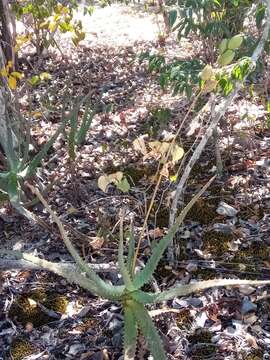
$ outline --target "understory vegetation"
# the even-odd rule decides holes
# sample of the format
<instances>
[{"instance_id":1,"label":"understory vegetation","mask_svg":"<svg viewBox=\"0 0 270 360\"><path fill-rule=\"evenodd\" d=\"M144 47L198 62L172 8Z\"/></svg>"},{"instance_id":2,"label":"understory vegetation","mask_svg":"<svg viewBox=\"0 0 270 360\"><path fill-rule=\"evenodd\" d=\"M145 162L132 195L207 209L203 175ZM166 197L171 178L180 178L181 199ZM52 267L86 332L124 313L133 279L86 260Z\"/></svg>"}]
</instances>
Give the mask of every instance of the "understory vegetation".
<instances>
[{"instance_id":1,"label":"understory vegetation","mask_svg":"<svg viewBox=\"0 0 270 360\"><path fill-rule=\"evenodd\" d=\"M269 337L270 234L269 219L270 132L269 63L270 0L167 0L136 2L27 0L0 0L0 313L0 359L125 359L265 359L270 356Z\"/></svg>"}]
</instances>

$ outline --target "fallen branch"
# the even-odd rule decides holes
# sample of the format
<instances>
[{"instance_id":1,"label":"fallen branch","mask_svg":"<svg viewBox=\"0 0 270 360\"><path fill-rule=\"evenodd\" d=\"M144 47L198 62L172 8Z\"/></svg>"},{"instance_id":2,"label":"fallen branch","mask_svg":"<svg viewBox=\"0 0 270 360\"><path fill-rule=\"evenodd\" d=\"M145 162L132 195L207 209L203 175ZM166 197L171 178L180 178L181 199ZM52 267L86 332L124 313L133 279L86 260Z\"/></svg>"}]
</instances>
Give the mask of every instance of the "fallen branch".
<instances>
[{"instance_id":1,"label":"fallen branch","mask_svg":"<svg viewBox=\"0 0 270 360\"><path fill-rule=\"evenodd\" d=\"M44 270L44 268L37 264L32 263L23 259L16 260L14 259L6 259L0 258L0 269L1 271L10 270L33 270L37 271L40 270ZM117 270L116 266L112 263L103 263L101 264L88 264L93 270L99 273L103 273L116 272ZM72 271L76 270L77 267L75 263L63 262L59 263L51 263L56 266L60 264L62 268L66 271Z\"/></svg>"}]
</instances>

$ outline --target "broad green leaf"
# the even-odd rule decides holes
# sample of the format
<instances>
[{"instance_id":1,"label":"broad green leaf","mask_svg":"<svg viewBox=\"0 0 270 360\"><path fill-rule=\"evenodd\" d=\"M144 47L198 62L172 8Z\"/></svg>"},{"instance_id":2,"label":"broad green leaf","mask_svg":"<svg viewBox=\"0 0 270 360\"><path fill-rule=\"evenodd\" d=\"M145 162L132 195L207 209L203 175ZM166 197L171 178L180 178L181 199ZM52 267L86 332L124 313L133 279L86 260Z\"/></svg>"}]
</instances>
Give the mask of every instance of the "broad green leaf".
<instances>
[{"instance_id":1,"label":"broad green leaf","mask_svg":"<svg viewBox=\"0 0 270 360\"><path fill-rule=\"evenodd\" d=\"M34 86L40 83L40 77L37 75L32 76L29 80L29 83L33 86Z\"/></svg>"},{"instance_id":2,"label":"broad green leaf","mask_svg":"<svg viewBox=\"0 0 270 360\"><path fill-rule=\"evenodd\" d=\"M120 181L118 182L116 186L117 186L118 189L124 193L127 193L130 189L130 185L126 177L125 177Z\"/></svg>"}]
</instances>

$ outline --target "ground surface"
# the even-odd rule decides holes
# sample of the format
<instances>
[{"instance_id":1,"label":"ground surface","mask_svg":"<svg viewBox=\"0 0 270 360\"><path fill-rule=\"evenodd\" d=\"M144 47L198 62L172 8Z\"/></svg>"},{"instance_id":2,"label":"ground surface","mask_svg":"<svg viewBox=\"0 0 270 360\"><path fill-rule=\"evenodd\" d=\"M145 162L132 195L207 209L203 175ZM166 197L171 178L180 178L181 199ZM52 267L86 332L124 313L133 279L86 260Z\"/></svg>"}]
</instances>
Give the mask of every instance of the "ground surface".
<instances>
[{"instance_id":1,"label":"ground surface","mask_svg":"<svg viewBox=\"0 0 270 360\"><path fill-rule=\"evenodd\" d=\"M44 185L56 181L46 197L67 225L74 243L85 258L94 263L110 265L108 272L103 265L102 276L115 283L120 281L115 267L118 230L114 227L118 220L119 211L124 205L127 210L126 231L132 217L138 236L150 196L157 164L154 160L143 161L142 155L134 151L131 143L139 136L146 133L152 140L161 138L164 127L153 115L158 108L170 108L171 116L165 130L174 133L187 111L188 100L183 96L172 97L170 92L162 92L156 80L136 58L137 53L151 49L165 53L168 57L189 58L196 49L186 39L177 44L171 36L162 49L158 40L160 29L154 9L147 13L143 8L115 5L96 11L95 15L83 19L87 34L86 40L79 49L73 49L65 38L62 42L64 56L55 54L43 62L40 69L52 73L50 84L42 84L32 90L32 115L33 135L38 149L59 124L62 103L65 96L71 99L92 89L92 102L101 101L101 111L95 116L85 144L81 147L76 163L75 178L71 176L64 138L58 140L48 158L41 177ZM256 83L254 97L242 93L228 112L221 130L221 146L224 163L224 176L215 182L190 213L175 239L178 256L176 266L172 269L164 259L156 274L156 282L161 290L176 282L189 283L192 279L229 278L269 278L270 228L270 189L269 185L270 131L265 125L265 116L260 83ZM29 359L120 359L122 350L122 315L120 306L97 298L48 273L12 270L0 272L0 353L1 358L19 360L30 354ZM160 307L153 315L161 334L170 359L267 359L270 355L269 290L246 286L239 289L215 289L172 301ZM49 224L49 230L31 224L5 205L1 208L0 221L1 233L0 242L5 248L33 251L49 260L70 261L70 257L62 244L61 238L40 204L31 209ZM142 245L141 260L145 262L150 250L148 245L164 234L168 225L168 191L173 189L171 182L164 179L149 221L148 232ZM185 194L186 200L207 181L215 170L214 148L211 142L193 172ZM106 194L97 187L97 180L100 175L112 173L119 170L123 171L131 184L131 190L125 195L112 185ZM236 210L229 216L216 211L222 200ZM141 359L149 357L146 345L140 337L137 358ZM184 149L188 150L192 139L185 135L187 129L183 129L181 139ZM29 101L24 97L21 102L25 115L29 110ZM25 71L31 73L32 67L25 63ZM86 235L77 236L70 227Z\"/></svg>"}]
</instances>

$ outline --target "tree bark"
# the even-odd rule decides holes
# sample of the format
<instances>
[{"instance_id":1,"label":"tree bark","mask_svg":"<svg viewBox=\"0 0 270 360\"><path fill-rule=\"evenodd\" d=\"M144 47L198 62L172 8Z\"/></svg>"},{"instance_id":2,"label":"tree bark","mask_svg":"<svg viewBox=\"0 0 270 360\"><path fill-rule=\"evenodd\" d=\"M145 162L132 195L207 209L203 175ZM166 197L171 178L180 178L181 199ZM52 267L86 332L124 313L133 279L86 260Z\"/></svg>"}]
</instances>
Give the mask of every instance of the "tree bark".
<instances>
[{"instance_id":1,"label":"tree bark","mask_svg":"<svg viewBox=\"0 0 270 360\"><path fill-rule=\"evenodd\" d=\"M8 0L0 0L0 12L1 34L2 32L1 41L2 49L7 60L7 61L11 61L13 65L13 68L16 69L17 67L17 57L14 50L16 39L16 23L13 15L10 9L9 5Z\"/></svg>"}]
</instances>

